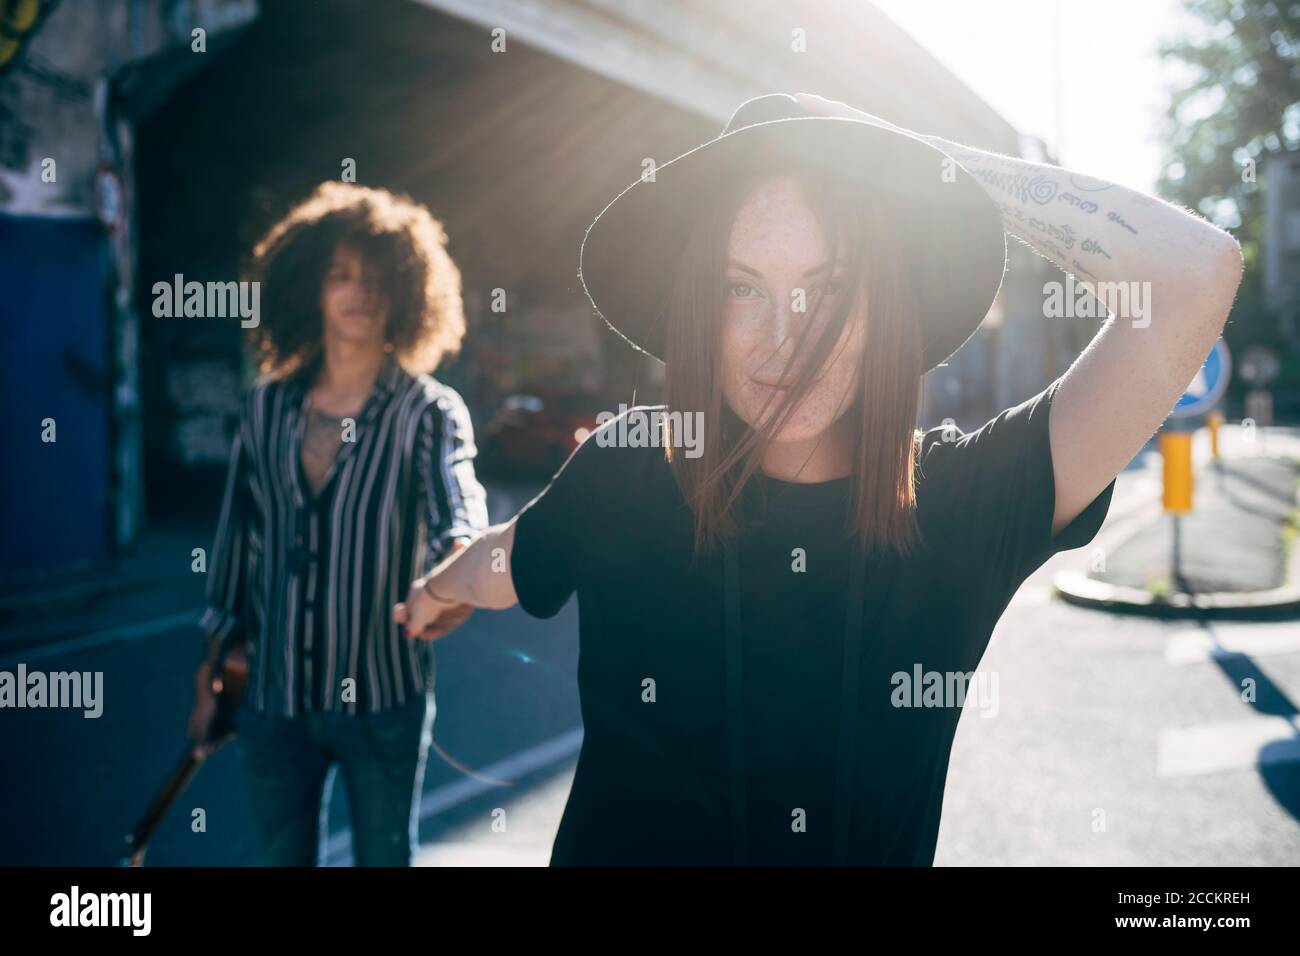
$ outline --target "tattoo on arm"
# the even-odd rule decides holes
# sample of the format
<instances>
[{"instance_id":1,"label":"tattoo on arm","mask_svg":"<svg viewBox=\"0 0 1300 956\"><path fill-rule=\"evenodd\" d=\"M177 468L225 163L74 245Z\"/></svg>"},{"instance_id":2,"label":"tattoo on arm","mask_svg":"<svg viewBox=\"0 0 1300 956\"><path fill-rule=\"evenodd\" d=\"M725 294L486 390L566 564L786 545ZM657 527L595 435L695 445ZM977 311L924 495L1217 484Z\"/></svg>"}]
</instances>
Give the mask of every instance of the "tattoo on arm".
<instances>
[{"instance_id":1,"label":"tattoo on arm","mask_svg":"<svg viewBox=\"0 0 1300 956\"><path fill-rule=\"evenodd\" d=\"M1137 230L1131 225L1117 212L1112 211L1107 214L1107 219L1112 222L1127 230L1131 233L1135 235L1139 234Z\"/></svg>"}]
</instances>

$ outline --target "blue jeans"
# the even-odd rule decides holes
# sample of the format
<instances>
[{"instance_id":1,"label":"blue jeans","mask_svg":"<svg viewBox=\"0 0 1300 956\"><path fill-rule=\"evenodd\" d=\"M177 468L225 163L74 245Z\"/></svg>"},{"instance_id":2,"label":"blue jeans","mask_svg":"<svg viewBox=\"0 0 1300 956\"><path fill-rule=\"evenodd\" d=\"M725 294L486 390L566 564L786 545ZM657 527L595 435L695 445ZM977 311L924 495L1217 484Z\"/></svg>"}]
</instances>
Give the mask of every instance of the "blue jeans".
<instances>
[{"instance_id":1,"label":"blue jeans","mask_svg":"<svg viewBox=\"0 0 1300 956\"><path fill-rule=\"evenodd\" d=\"M329 798L336 770L341 768L351 812L353 855L358 866L409 866L418 841L418 808L436 708L431 692L389 712L357 716L311 713L290 719L242 711L239 717L239 732L255 827L262 854L262 866L312 866L324 863L324 836L328 831Z\"/></svg>"}]
</instances>

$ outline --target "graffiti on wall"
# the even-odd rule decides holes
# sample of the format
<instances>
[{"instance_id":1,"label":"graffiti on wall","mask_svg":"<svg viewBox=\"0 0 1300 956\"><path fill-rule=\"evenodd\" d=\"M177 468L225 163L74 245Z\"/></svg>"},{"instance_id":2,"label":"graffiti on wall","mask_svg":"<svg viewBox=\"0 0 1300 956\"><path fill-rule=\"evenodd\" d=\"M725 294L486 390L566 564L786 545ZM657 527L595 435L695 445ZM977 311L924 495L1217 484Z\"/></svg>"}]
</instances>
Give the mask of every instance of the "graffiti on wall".
<instances>
[{"instance_id":1,"label":"graffiti on wall","mask_svg":"<svg viewBox=\"0 0 1300 956\"><path fill-rule=\"evenodd\" d=\"M52 0L0 0L0 75L16 61L19 53L25 43L35 32L44 16L54 4Z\"/></svg>"}]
</instances>

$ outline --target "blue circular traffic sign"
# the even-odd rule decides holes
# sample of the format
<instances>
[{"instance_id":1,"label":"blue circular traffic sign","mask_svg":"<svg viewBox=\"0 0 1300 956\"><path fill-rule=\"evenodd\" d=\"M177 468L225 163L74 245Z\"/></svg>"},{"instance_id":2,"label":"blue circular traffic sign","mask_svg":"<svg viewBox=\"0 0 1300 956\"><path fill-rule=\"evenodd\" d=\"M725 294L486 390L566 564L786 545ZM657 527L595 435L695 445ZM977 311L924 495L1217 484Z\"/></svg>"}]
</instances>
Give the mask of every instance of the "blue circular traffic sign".
<instances>
[{"instance_id":1,"label":"blue circular traffic sign","mask_svg":"<svg viewBox=\"0 0 1300 956\"><path fill-rule=\"evenodd\" d=\"M1202 367L1182 395L1170 414L1170 418L1183 418L1202 414L1214 408L1225 393L1231 373L1231 357L1225 342L1220 338L1215 344Z\"/></svg>"}]
</instances>

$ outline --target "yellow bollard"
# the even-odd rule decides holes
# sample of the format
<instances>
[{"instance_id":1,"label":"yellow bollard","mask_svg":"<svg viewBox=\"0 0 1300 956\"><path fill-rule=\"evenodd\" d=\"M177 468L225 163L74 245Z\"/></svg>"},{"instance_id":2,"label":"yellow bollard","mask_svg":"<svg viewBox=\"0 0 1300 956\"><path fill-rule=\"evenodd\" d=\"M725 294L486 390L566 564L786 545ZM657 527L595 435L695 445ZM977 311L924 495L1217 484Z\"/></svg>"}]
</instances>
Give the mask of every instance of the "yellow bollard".
<instances>
[{"instance_id":1,"label":"yellow bollard","mask_svg":"<svg viewBox=\"0 0 1300 956\"><path fill-rule=\"evenodd\" d=\"M1207 414L1206 419L1206 424L1209 430L1211 447L1212 458L1216 461L1220 459L1219 448L1219 430L1224 421L1224 416L1222 412L1216 409Z\"/></svg>"},{"instance_id":2,"label":"yellow bollard","mask_svg":"<svg viewBox=\"0 0 1300 956\"><path fill-rule=\"evenodd\" d=\"M1175 514L1189 513L1192 509L1193 493L1192 449L1192 432L1164 432L1159 437L1159 449L1162 457L1163 491L1163 506L1166 511Z\"/></svg>"}]
</instances>

